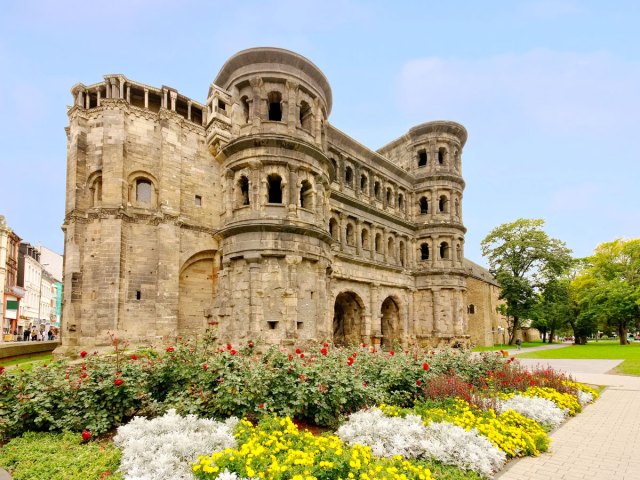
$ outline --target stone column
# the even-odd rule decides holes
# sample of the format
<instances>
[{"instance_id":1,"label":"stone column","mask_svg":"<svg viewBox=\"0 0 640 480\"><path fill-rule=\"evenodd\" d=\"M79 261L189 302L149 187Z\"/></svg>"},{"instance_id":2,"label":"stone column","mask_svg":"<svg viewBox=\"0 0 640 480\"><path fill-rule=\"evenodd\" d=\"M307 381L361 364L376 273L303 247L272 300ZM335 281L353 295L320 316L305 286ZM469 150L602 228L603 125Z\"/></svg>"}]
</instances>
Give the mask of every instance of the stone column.
<instances>
[{"instance_id":1,"label":"stone column","mask_svg":"<svg viewBox=\"0 0 640 480\"><path fill-rule=\"evenodd\" d=\"M144 108L147 109L149 108L149 90L148 88L144 88Z\"/></svg>"},{"instance_id":2,"label":"stone column","mask_svg":"<svg viewBox=\"0 0 640 480\"><path fill-rule=\"evenodd\" d=\"M381 321L382 315L379 306L379 284L371 284L370 289L370 325L368 331L363 333L369 338L369 342L372 343L374 337L381 335Z\"/></svg>"},{"instance_id":3,"label":"stone column","mask_svg":"<svg viewBox=\"0 0 640 480\"><path fill-rule=\"evenodd\" d=\"M344 247L346 244L346 215L343 213L339 213L338 218L339 216L339 231L340 247L340 251L344 251Z\"/></svg>"},{"instance_id":4,"label":"stone column","mask_svg":"<svg viewBox=\"0 0 640 480\"><path fill-rule=\"evenodd\" d=\"M176 104L177 96L177 92L174 91L170 91L171 110L175 112L176 110Z\"/></svg>"},{"instance_id":5,"label":"stone column","mask_svg":"<svg viewBox=\"0 0 640 480\"><path fill-rule=\"evenodd\" d=\"M101 106L101 90L99 86L97 89L97 105L98 107Z\"/></svg>"},{"instance_id":6,"label":"stone column","mask_svg":"<svg viewBox=\"0 0 640 480\"><path fill-rule=\"evenodd\" d=\"M299 201L299 196L298 187L299 189L298 180L298 174L296 169L290 166L289 167L289 184L288 195L289 197L288 202L289 212L295 212L297 208Z\"/></svg>"},{"instance_id":7,"label":"stone column","mask_svg":"<svg viewBox=\"0 0 640 480\"><path fill-rule=\"evenodd\" d=\"M120 78L119 81L119 97L120 99L124 99L125 97L124 92L124 88L125 84L124 80Z\"/></svg>"},{"instance_id":8,"label":"stone column","mask_svg":"<svg viewBox=\"0 0 640 480\"><path fill-rule=\"evenodd\" d=\"M90 93L87 89L87 91L85 91L85 108L88 109L90 108Z\"/></svg>"},{"instance_id":9,"label":"stone column","mask_svg":"<svg viewBox=\"0 0 640 480\"><path fill-rule=\"evenodd\" d=\"M441 333L441 328L440 324L441 320L440 311L440 295L441 289L438 287L431 289L432 295L432 305L433 309L432 322L431 330L434 335Z\"/></svg>"},{"instance_id":10,"label":"stone column","mask_svg":"<svg viewBox=\"0 0 640 480\"><path fill-rule=\"evenodd\" d=\"M362 220L358 219L356 219L355 240L356 250L356 255L361 256L363 247L361 240L362 224Z\"/></svg>"},{"instance_id":11,"label":"stone column","mask_svg":"<svg viewBox=\"0 0 640 480\"><path fill-rule=\"evenodd\" d=\"M168 91L165 89L163 89L163 93L162 108L168 109Z\"/></svg>"},{"instance_id":12,"label":"stone column","mask_svg":"<svg viewBox=\"0 0 640 480\"><path fill-rule=\"evenodd\" d=\"M232 218L233 214L233 188L234 172L228 169L225 173L225 180L224 185L223 194L225 209L225 220L228 221Z\"/></svg>"},{"instance_id":13,"label":"stone column","mask_svg":"<svg viewBox=\"0 0 640 480\"><path fill-rule=\"evenodd\" d=\"M249 269L249 333L251 337L258 337L261 331L261 322L263 319L263 313L257 294L258 290L262 289L262 284L260 280L261 258L260 254L255 254L255 256L248 257L246 254L245 259L247 262Z\"/></svg>"},{"instance_id":14,"label":"stone column","mask_svg":"<svg viewBox=\"0 0 640 480\"><path fill-rule=\"evenodd\" d=\"M387 250L388 242L387 237L388 231L387 227L383 227L382 243L383 259L385 263L389 263L389 253Z\"/></svg>"},{"instance_id":15,"label":"stone column","mask_svg":"<svg viewBox=\"0 0 640 480\"><path fill-rule=\"evenodd\" d=\"M128 103L132 103L130 101L130 97L131 89L129 85L127 83L126 90L126 100Z\"/></svg>"},{"instance_id":16,"label":"stone column","mask_svg":"<svg viewBox=\"0 0 640 480\"><path fill-rule=\"evenodd\" d=\"M190 120L191 120L191 116L192 102L190 99L187 103L187 119Z\"/></svg>"}]
</instances>

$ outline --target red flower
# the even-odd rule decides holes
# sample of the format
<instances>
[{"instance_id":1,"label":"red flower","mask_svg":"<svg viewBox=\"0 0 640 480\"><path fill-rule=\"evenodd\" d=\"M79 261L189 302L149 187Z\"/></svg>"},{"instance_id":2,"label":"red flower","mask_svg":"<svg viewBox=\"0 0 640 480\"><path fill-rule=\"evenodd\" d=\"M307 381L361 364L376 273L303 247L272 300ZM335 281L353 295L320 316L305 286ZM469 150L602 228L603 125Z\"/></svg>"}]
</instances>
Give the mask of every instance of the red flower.
<instances>
[{"instance_id":1,"label":"red flower","mask_svg":"<svg viewBox=\"0 0 640 480\"><path fill-rule=\"evenodd\" d=\"M293 359L293 355L291 354L289 354L288 357L289 360L292 360Z\"/></svg>"},{"instance_id":2,"label":"red flower","mask_svg":"<svg viewBox=\"0 0 640 480\"><path fill-rule=\"evenodd\" d=\"M260 403L259 406L260 409L264 409L264 403Z\"/></svg>"},{"instance_id":3,"label":"red flower","mask_svg":"<svg viewBox=\"0 0 640 480\"><path fill-rule=\"evenodd\" d=\"M82 379L83 377L83 379L88 377L88 374L87 373L83 373L81 376Z\"/></svg>"},{"instance_id":4,"label":"red flower","mask_svg":"<svg viewBox=\"0 0 640 480\"><path fill-rule=\"evenodd\" d=\"M86 366L84 363L81 367L81 370L86 370Z\"/></svg>"},{"instance_id":5,"label":"red flower","mask_svg":"<svg viewBox=\"0 0 640 480\"><path fill-rule=\"evenodd\" d=\"M304 353L301 353L300 356L301 359L304 358Z\"/></svg>"},{"instance_id":6,"label":"red flower","mask_svg":"<svg viewBox=\"0 0 640 480\"><path fill-rule=\"evenodd\" d=\"M124 383L122 379L120 378L118 378L113 382L115 386L120 386Z\"/></svg>"},{"instance_id":7,"label":"red flower","mask_svg":"<svg viewBox=\"0 0 640 480\"><path fill-rule=\"evenodd\" d=\"M367 387L367 383L365 382L363 382L363 387L366 388Z\"/></svg>"},{"instance_id":8,"label":"red flower","mask_svg":"<svg viewBox=\"0 0 640 480\"><path fill-rule=\"evenodd\" d=\"M323 345L325 348L329 346L330 345L326 342L325 341Z\"/></svg>"},{"instance_id":9,"label":"red flower","mask_svg":"<svg viewBox=\"0 0 640 480\"><path fill-rule=\"evenodd\" d=\"M328 351L327 352L327 348L323 348L320 350L322 355L325 356L326 356Z\"/></svg>"},{"instance_id":10,"label":"red flower","mask_svg":"<svg viewBox=\"0 0 640 480\"><path fill-rule=\"evenodd\" d=\"M211 321L207 323L210 324L208 325L214 326L218 325L218 322L214 321Z\"/></svg>"},{"instance_id":11,"label":"red flower","mask_svg":"<svg viewBox=\"0 0 640 480\"><path fill-rule=\"evenodd\" d=\"M233 356L236 355L237 352L235 351L237 350L231 349L229 353Z\"/></svg>"},{"instance_id":12,"label":"red flower","mask_svg":"<svg viewBox=\"0 0 640 480\"><path fill-rule=\"evenodd\" d=\"M0 366L0 375L4 373L5 369L5 367L4 366Z\"/></svg>"},{"instance_id":13,"label":"red flower","mask_svg":"<svg viewBox=\"0 0 640 480\"><path fill-rule=\"evenodd\" d=\"M392 357L395 353L394 351L390 351L389 353Z\"/></svg>"},{"instance_id":14,"label":"red flower","mask_svg":"<svg viewBox=\"0 0 640 480\"><path fill-rule=\"evenodd\" d=\"M204 370L206 371L208 367L208 366L206 363L202 365L203 370Z\"/></svg>"},{"instance_id":15,"label":"red flower","mask_svg":"<svg viewBox=\"0 0 640 480\"><path fill-rule=\"evenodd\" d=\"M232 350L232 346L231 344L227 344L226 348L228 349L226 350Z\"/></svg>"},{"instance_id":16,"label":"red flower","mask_svg":"<svg viewBox=\"0 0 640 480\"><path fill-rule=\"evenodd\" d=\"M65 378L64 376L65 379L69 379L69 374L65 374ZM4 369L4 367L0 367L0 368Z\"/></svg>"},{"instance_id":17,"label":"red flower","mask_svg":"<svg viewBox=\"0 0 640 480\"><path fill-rule=\"evenodd\" d=\"M428 371L429 369L429 364L425 362L423 365L423 370Z\"/></svg>"},{"instance_id":18,"label":"red flower","mask_svg":"<svg viewBox=\"0 0 640 480\"><path fill-rule=\"evenodd\" d=\"M353 357L349 357L347 360L347 364L350 366L353 365L354 361Z\"/></svg>"},{"instance_id":19,"label":"red flower","mask_svg":"<svg viewBox=\"0 0 640 480\"><path fill-rule=\"evenodd\" d=\"M365 345L367 344L363 343L360 345L364 348L367 346Z\"/></svg>"},{"instance_id":20,"label":"red flower","mask_svg":"<svg viewBox=\"0 0 640 480\"><path fill-rule=\"evenodd\" d=\"M300 354L301 352L300 348L296 348L295 352L296 354Z\"/></svg>"},{"instance_id":21,"label":"red flower","mask_svg":"<svg viewBox=\"0 0 640 480\"><path fill-rule=\"evenodd\" d=\"M249 342L248 344L249 348L253 348L254 347L254 343L253 342Z\"/></svg>"},{"instance_id":22,"label":"red flower","mask_svg":"<svg viewBox=\"0 0 640 480\"><path fill-rule=\"evenodd\" d=\"M353 359L354 358L358 355L357 354L355 351L352 355Z\"/></svg>"},{"instance_id":23,"label":"red flower","mask_svg":"<svg viewBox=\"0 0 640 480\"><path fill-rule=\"evenodd\" d=\"M416 382L416 383L417 386L421 386L422 384L422 382L419 378Z\"/></svg>"},{"instance_id":24,"label":"red flower","mask_svg":"<svg viewBox=\"0 0 640 480\"><path fill-rule=\"evenodd\" d=\"M139 358L134 354L130 356L130 359L132 360L136 360Z\"/></svg>"},{"instance_id":25,"label":"red flower","mask_svg":"<svg viewBox=\"0 0 640 480\"><path fill-rule=\"evenodd\" d=\"M167 353L168 352L172 352L174 351L174 347L170 346L166 348Z\"/></svg>"},{"instance_id":26,"label":"red flower","mask_svg":"<svg viewBox=\"0 0 640 480\"><path fill-rule=\"evenodd\" d=\"M83 441L87 442L91 438L91 434L92 435L90 431L85 429L81 434Z\"/></svg>"},{"instance_id":27,"label":"red flower","mask_svg":"<svg viewBox=\"0 0 640 480\"><path fill-rule=\"evenodd\" d=\"M81 351L80 353L80 357L83 358L87 355L87 352L85 351Z\"/></svg>"}]
</instances>

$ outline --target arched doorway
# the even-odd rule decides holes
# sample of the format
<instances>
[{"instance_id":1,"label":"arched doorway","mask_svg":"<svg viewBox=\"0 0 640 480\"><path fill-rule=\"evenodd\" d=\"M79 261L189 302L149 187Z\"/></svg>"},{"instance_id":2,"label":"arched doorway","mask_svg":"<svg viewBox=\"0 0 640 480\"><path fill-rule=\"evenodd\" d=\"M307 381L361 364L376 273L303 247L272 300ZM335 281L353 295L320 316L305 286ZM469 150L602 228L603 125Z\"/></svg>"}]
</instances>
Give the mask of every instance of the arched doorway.
<instances>
[{"instance_id":1,"label":"arched doorway","mask_svg":"<svg viewBox=\"0 0 640 480\"><path fill-rule=\"evenodd\" d=\"M399 307L397 301L391 296L386 298L382 304L381 311L381 336L382 334L381 344L384 346L390 347L401 341L401 335L400 328L401 324Z\"/></svg>"},{"instance_id":2,"label":"arched doorway","mask_svg":"<svg viewBox=\"0 0 640 480\"><path fill-rule=\"evenodd\" d=\"M207 251L196 254L187 261L180 272L179 281L178 326L178 334L187 337L203 333L206 329L207 321L204 311L211 307L217 289L218 271L218 260L215 251Z\"/></svg>"},{"instance_id":3,"label":"arched doorway","mask_svg":"<svg viewBox=\"0 0 640 480\"><path fill-rule=\"evenodd\" d=\"M364 305L359 296L352 292L342 292L336 298L334 307L333 330L333 342L337 345L343 345L356 344L361 342L361 331L363 322L362 319L364 312Z\"/></svg>"}]
</instances>

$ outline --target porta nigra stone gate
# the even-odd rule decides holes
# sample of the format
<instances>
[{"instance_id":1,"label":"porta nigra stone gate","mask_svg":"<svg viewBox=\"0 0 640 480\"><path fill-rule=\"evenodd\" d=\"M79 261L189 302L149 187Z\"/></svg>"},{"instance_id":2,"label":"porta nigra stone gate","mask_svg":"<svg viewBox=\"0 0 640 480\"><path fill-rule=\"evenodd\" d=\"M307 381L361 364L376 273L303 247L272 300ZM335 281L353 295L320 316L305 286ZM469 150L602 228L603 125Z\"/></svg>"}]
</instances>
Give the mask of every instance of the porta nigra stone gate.
<instances>
[{"instance_id":1,"label":"porta nigra stone gate","mask_svg":"<svg viewBox=\"0 0 640 480\"><path fill-rule=\"evenodd\" d=\"M497 288L489 273L464 259L463 190L461 155L468 134L462 125L444 120L421 124L377 151L370 150L329 124L333 93L326 78L312 62L294 52L273 48L256 48L239 52L227 61L208 90L206 104L187 98L171 87L154 88L119 75L106 75L100 84L73 86L74 105L69 109L65 236L63 344L58 353L110 344L110 333L137 344L201 335L210 323L217 322L220 341L291 345L308 341L435 346L492 342L496 323ZM474 299L468 298L468 281L474 281Z\"/></svg>"}]
</instances>

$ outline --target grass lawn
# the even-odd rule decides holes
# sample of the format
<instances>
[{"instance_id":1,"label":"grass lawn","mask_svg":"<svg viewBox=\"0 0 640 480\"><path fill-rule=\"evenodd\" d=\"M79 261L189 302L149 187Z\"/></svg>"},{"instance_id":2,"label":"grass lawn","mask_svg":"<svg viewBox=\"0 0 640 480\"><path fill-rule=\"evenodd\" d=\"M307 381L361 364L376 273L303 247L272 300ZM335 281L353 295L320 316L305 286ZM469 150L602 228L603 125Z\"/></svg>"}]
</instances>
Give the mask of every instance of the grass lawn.
<instances>
[{"instance_id":1,"label":"grass lawn","mask_svg":"<svg viewBox=\"0 0 640 480\"><path fill-rule=\"evenodd\" d=\"M516 345L501 344L497 344L493 346L477 346L473 347L472 351L474 352L493 351L513 349L516 349ZM543 346L544 345L540 339L539 341L525 342L522 343L522 348L527 348Z\"/></svg>"},{"instance_id":2,"label":"grass lawn","mask_svg":"<svg viewBox=\"0 0 640 480\"><path fill-rule=\"evenodd\" d=\"M30 370L35 364L39 364L51 362L53 358L52 353L48 353L44 352L44 353L35 354L27 357L15 358L10 359L6 360L0 360L0 366L15 366L19 365L22 369L26 370Z\"/></svg>"},{"instance_id":3,"label":"grass lawn","mask_svg":"<svg viewBox=\"0 0 640 480\"><path fill-rule=\"evenodd\" d=\"M625 361L615 368L616 373L640 376L640 342L634 342L628 345L620 345L618 341L591 341L585 345L570 345L564 348L549 350L545 350L519 354L518 357L523 358L546 359L621 359Z\"/></svg>"}]
</instances>

